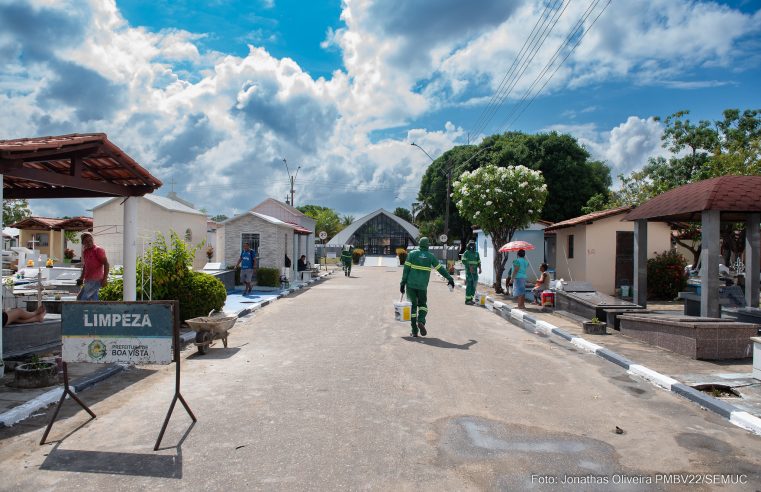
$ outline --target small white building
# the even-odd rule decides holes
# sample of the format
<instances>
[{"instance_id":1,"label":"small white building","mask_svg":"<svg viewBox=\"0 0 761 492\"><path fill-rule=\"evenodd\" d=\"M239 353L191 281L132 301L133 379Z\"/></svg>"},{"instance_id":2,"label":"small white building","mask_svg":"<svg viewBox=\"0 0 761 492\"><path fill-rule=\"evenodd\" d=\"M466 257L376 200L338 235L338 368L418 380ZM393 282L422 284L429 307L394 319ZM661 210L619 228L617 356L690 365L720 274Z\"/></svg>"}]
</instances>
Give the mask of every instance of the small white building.
<instances>
[{"instance_id":1,"label":"small white building","mask_svg":"<svg viewBox=\"0 0 761 492\"><path fill-rule=\"evenodd\" d=\"M205 213L195 209L186 202L173 198L149 194L140 197L131 198L138 201L137 210L137 256L143 255L155 238L161 233L168 242L172 231L175 231L191 248L206 242L207 234L207 219ZM123 263L123 198L112 198L93 208L93 233L96 244L104 248L111 265L119 265ZM208 262L205 254L206 248L202 246L196 252L192 267L199 270Z\"/></svg>"},{"instance_id":2,"label":"small white building","mask_svg":"<svg viewBox=\"0 0 761 492\"><path fill-rule=\"evenodd\" d=\"M545 260L545 255L544 230L549 223L537 222L532 224L526 229L515 232L512 241L525 241L535 246L534 250L526 251L526 257L536 274L530 269L528 273L529 280L533 280L535 275L539 274L539 267ZM476 234L476 247L481 259L482 272L479 276L479 283L492 286L495 281L494 259L495 251L490 235L479 229L475 229L473 234ZM512 260L517 258L517 252L511 252L508 257L503 274L503 282L512 264ZM503 245L497 245L498 248Z\"/></svg>"},{"instance_id":3,"label":"small white building","mask_svg":"<svg viewBox=\"0 0 761 492\"><path fill-rule=\"evenodd\" d=\"M613 295L620 286L632 287L634 279L634 222L621 220L633 207L623 207L595 212L556 223L546 228L545 232L554 234L556 255L555 262L556 278L578 281L588 281L598 292ZM671 230L666 222L653 222L648 224L647 247L648 258L652 258L656 255L671 249Z\"/></svg>"},{"instance_id":4,"label":"small white building","mask_svg":"<svg viewBox=\"0 0 761 492\"><path fill-rule=\"evenodd\" d=\"M291 259L291 278L295 278L298 257L304 254L310 263L314 263L314 241L316 220L308 217L296 209L276 200L269 198L249 211L224 221L216 231L216 261L228 266L233 266L237 262L244 242L249 243L257 252L259 267L283 269L286 255Z\"/></svg>"}]
</instances>

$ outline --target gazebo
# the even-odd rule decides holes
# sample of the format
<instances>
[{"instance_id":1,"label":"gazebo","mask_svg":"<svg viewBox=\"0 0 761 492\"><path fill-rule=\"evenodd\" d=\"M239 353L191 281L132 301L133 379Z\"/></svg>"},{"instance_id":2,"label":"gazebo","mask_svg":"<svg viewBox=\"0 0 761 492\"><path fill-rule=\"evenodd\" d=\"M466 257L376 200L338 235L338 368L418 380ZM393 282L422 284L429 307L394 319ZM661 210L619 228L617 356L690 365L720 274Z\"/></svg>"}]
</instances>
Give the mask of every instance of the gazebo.
<instances>
[{"instance_id":1,"label":"gazebo","mask_svg":"<svg viewBox=\"0 0 761 492\"><path fill-rule=\"evenodd\" d=\"M64 257L65 244L64 235L67 231L77 232L86 231L92 231L93 227L93 219L89 217L59 218L52 218L32 216L28 217L9 226L20 230L20 241L23 245L24 236L29 235L30 231L49 232L58 231L57 238L51 236L49 240L49 249L50 255L52 257L57 245L58 249L56 253L60 258Z\"/></svg>"},{"instance_id":2,"label":"gazebo","mask_svg":"<svg viewBox=\"0 0 761 492\"><path fill-rule=\"evenodd\" d=\"M102 133L95 133L15 139L11 140L0 140L0 179L3 185L0 199L124 197L124 300L136 300L136 273L137 203L129 197L142 196L159 188L163 184L112 142Z\"/></svg>"},{"instance_id":3,"label":"gazebo","mask_svg":"<svg viewBox=\"0 0 761 492\"><path fill-rule=\"evenodd\" d=\"M719 288L720 222L744 222L746 227L745 297L748 307L759 307L759 274L761 266L759 262L761 246L759 225L761 217L761 176L723 176L689 184L673 189L646 202L627 214L623 220L634 221L634 302L646 307L647 297L647 221L690 222L700 221L702 238L701 255L702 270L701 283L701 317L720 318Z\"/></svg>"}]
</instances>

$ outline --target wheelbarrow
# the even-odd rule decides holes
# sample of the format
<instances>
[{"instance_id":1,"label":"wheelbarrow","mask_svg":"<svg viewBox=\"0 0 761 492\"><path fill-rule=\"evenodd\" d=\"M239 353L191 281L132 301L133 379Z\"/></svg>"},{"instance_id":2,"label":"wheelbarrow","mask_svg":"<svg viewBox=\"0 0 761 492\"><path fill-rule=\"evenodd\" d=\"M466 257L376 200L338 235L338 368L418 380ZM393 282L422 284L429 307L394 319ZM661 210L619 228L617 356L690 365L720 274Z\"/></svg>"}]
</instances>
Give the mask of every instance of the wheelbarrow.
<instances>
[{"instance_id":1,"label":"wheelbarrow","mask_svg":"<svg viewBox=\"0 0 761 492\"><path fill-rule=\"evenodd\" d=\"M221 339L225 348L228 346L228 332L233 326L237 320L237 316L226 316L222 315L212 316L210 315L189 319L185 321L191 329L196 332L195 341L199 354L205 354L208 348L213 345L215 340Z\"/></svg>"}]
</instances>

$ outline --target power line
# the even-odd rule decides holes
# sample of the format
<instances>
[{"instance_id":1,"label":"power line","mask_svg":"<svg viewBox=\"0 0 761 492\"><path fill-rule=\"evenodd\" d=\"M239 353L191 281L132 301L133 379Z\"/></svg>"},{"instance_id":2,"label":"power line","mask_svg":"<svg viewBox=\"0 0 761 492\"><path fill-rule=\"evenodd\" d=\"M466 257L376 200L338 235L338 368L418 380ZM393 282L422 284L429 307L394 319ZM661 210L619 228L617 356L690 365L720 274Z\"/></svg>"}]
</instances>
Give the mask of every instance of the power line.
<instances>
[{"instance_id":1,"label":"power line","mask_svg":"<svg viewBox=\"0 0 761 492\"><path fill-rule=\"evenodd\" d=\"M530 48L530 54L524 54L523 59L519 61L518 71L514 73L507 85L503 88L502 93L498 95L498 102L490 108L487 116L481 125L477 128L473 129L470 133L478 134L486 128L488 124L516 87L530 66L534 59L557 24L559 20L570 4L570 0L564 4L562 9L555 8L554 14L545 21L541 30L535 38Z\"/></svg>"},{"instance_id":2,"label":"power line","mask_svg":"<svg viewBox=\"0 0 761 492\"><path fill-rule=\"evenodd\" d=\"M548 62L521 99L514 107L506 119L503 128L499 133L502 133L520 117L539 95L554 76L557 71L570 56L580 44L584 37L591 29L613 0L608 0L606 4L600 11L591 23L588 28L579 33L579 29L583 28L583 24L590 16L599 4L601 0L594 0L587 9L583 15L569 32L564 42L558 48L549 62ZM522 105L529 96L534 87L544 76L549 70L558 58L564 47L567 47L576 38L575 44L568 51L563 59L557 64L552 72L542 85L533 95L526 105ZM511 119L512 115L517 111L521 108L515 117Z\"/></svg>"},{"instance_id":3,"label":"power line","mask_svg":"<svg viewBox=\"0 0 761 492\"><path fill-rule=\"evenodd\" d=\"M536 30L540 23L546 16L547 11L550 9L550 4L547 3L544 10L535 23L530 34L526 39L518 54L512 63L505 75L502 79L497 89L489 101L480 114L478 118L472 127L472 129L478 128L481 123L485 118L486 113L490 110L491 106L495 104L508 78L512 73L518 62L522 58L524 50L533 37Z\"/></svg>"}]
</instances>

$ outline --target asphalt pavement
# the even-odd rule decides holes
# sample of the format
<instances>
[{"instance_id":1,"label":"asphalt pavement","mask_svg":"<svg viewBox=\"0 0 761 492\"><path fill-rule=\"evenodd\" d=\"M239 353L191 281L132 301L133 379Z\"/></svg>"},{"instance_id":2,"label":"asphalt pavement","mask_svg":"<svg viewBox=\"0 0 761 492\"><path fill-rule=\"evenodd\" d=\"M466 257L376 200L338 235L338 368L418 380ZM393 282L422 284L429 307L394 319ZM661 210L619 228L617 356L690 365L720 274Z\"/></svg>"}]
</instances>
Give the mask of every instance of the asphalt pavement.
<instances>
[{"instance_id":1,"label":"asphalt pavement","mask_svg":"<svg viewBox=\"0 0 761 492\"><path fill-rule=\"evenodd\" d=\"M51 444L38 445L48 415L39 415L9 429L0 429L0 490L138 490L162 488L197 490L595 490L754 490L761 488L761 439L690 402L630 376L625 370L559 339L531 334L482 308L465 306L463 290L450 291L435 273L429 288L428 337L409 338L409 324L394 321L392 303L399 298L400 268L354 266L351 279L339 275L273 303L238 321L230 336L228 349L217 346L201 357L190 347L182 353L182 394L199 420L193 426L181 406L177 406L159 452L151 451L174 392L174 366L150 366L125 371L80 394L98 416L94 421L68 401L50 435Z\"/></svg>"}]
</instances>

